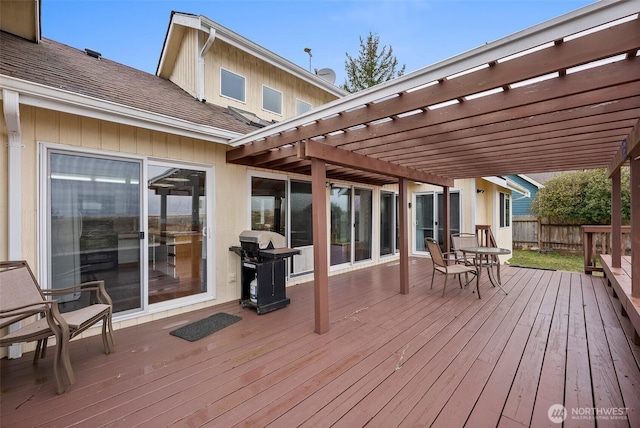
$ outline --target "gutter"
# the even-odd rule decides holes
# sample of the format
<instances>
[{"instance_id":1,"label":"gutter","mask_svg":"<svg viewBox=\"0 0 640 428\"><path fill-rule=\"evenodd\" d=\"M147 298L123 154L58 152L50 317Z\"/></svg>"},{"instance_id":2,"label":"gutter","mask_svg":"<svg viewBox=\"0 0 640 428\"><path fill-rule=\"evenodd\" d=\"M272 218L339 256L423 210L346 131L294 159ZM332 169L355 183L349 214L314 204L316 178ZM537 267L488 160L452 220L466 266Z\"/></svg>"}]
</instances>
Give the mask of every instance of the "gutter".
<instances>
[{"instance_id":1,"label":"gutter","mask_svg":"<svg viewBox=\"0 0 640 428\"><path fill-rule=\"evenodd\" d=\"M154 130L226 145L232 139L240 137L244 134L225 130L220 128L204 125L111 102L15 78L0 74L0 88L6 89L10 92L20 93L20 103L26 105L49 109L81 116L94 118L137 127Z\"/></svg>"},{"instance_id":2,"label":"gutter","mask_svg":"<svg viewBox=\"0 0 640 428\"><path fill-rule=\"evenodd\" d=\"M196 95L198 100L202 102L207 102L204 98L205 94L205 58L206 54L213 44L216 38L216 30L212 27L210 27L208 37L204 45L200 51L198 55L197 64L197 73L196 82L197 86L196 90L197 94Z\"/></svg>"},{"instance_id":3,"label":"gutter","mask_svg":"<svg viewBox=\"0 0 640 428\"><path fill-rule=\"evenodd\" d=\"M494 184L510 190L524 195L524 197L530 197L530 191L513 181L507 178L501 177L489 176L491 177L481 177L486 181L490 182Z\"/></svg>"}]
</instances>

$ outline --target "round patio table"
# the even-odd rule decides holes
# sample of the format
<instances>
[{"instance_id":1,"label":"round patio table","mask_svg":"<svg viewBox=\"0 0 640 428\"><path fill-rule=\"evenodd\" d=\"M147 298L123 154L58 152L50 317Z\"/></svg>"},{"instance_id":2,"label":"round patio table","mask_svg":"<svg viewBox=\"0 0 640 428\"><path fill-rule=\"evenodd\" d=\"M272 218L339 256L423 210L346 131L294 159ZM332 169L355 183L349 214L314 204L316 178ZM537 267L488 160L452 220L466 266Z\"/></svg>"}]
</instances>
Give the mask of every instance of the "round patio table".
<instances>
[{"instance_id":1,"label":"round patio table","mask_svg":"<svg viewBox=\"0 0 640 428\"><path fill-rule=\"evenodd\" d=\"M507 255L512 253L509 249L495 247L478 246L474 247L466 247L458 249L465 254L470 253L476 255L473 258L477 273L477 283L478 297L480 298L479 284L482 270L482 268L487 268L489 279L492 285L499 287L505 294L509 294L502 287L500 275L500 264L499 259L496 263L493 259L501 255ZM493 271L494 266L497 266L497 274Z\"/></svg>"}]
</instances>

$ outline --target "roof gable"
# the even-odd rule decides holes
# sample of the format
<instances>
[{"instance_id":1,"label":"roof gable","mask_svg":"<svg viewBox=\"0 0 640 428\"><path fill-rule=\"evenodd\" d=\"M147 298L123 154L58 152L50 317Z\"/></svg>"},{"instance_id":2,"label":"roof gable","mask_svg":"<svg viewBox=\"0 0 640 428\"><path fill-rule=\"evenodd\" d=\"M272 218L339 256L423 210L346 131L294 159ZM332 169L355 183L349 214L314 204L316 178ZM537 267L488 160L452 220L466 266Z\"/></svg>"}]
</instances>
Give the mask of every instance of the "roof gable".
<instances>
[{"instance_id":1,"label":"roof gable","mask_svg":"<svg viewBox=\"0 0 640 428\"><path fill-rule=\"evenodd\" d=\"M172 70L185 28L194 28L207 35L209 43L215 43L215 40L222 40L235 48L245 52L267 63L323 90L337 97L342 97L348 94L347 92L329 82L242 36L206 17L201 15L196 15L173 11L163 46L156 73L160 77L168 78Z\"/></svg>"}]
</instances>

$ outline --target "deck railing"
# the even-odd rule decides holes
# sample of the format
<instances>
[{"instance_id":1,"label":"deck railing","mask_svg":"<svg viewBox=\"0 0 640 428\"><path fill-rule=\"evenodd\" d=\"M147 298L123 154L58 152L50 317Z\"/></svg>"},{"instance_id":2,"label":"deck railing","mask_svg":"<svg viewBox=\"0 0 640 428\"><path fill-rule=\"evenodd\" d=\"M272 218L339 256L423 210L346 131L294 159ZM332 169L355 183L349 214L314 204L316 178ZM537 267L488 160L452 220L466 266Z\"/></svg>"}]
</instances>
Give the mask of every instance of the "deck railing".
<instances>
[{"instance_id":1,"label":"deck railing","mask_svg":"<svg viewBox=\"0 0 640 428\"><path fill-rule=\"evenodd\" d=\"M600 254L612 254L612 242L611 237L612 227L609 225L582 225L583 235L584 261L584 272L590 274L593 272L603 272L602 266L599 266ZM631 247L626 244L630 242L627 235L630 236L631 230L630 226L622 226L621 253L623 255L627 254L627 249Z\"/></svg>"}]
</instances>

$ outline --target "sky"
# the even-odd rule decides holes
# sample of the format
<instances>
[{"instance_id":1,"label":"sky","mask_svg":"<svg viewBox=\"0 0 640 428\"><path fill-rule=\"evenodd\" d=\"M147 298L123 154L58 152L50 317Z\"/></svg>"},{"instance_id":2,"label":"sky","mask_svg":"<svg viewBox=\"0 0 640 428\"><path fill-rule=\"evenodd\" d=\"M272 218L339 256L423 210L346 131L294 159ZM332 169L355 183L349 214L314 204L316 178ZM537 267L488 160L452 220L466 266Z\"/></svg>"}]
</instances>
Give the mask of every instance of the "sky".
<instances>
[{"instance_id":1,"label":"sky","mask_svg":"<svg viewBox=\"0 0 640 428\"><path fill-rule=\"evenodd\" d=\"M305 69L331 68L337 75L336 86L345 82L345 67L346 53L356 58L360 51L360 37L365 38L371 32L379 36L380 46L391 47L399 65L406 65L406 73L411 72L591 4L594 0L355 0L296 0L193 0L41 0L42 36L82 50L87 48L100 52L103 57L150 73L155 74L172 11L202 15ZM311 57L305 52L305 48L311 48Z\"/></svg>"}]
</instances>

